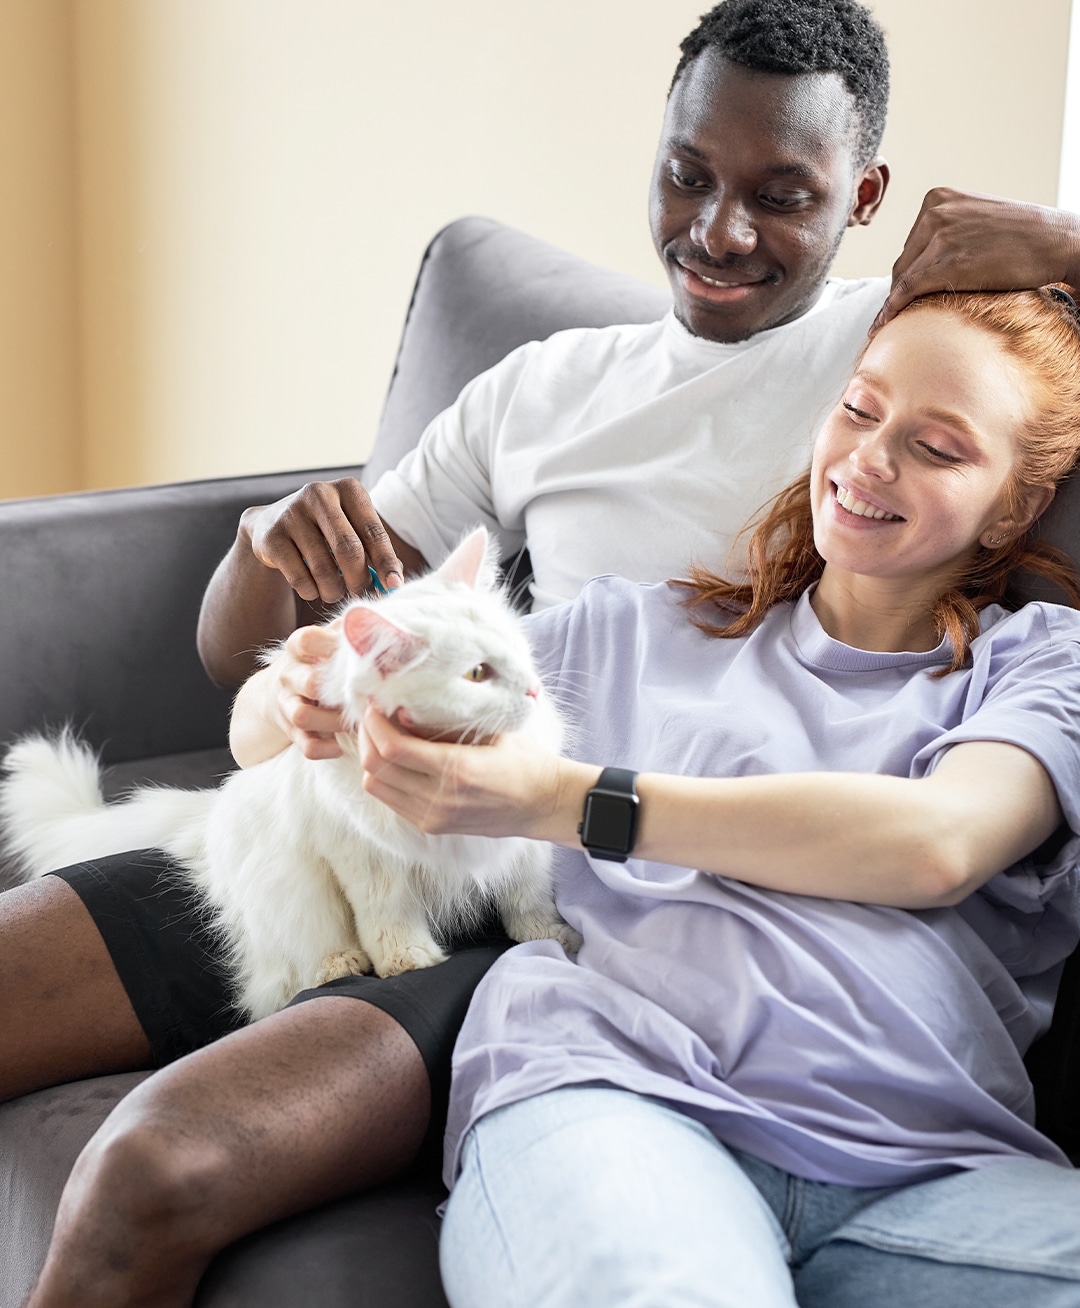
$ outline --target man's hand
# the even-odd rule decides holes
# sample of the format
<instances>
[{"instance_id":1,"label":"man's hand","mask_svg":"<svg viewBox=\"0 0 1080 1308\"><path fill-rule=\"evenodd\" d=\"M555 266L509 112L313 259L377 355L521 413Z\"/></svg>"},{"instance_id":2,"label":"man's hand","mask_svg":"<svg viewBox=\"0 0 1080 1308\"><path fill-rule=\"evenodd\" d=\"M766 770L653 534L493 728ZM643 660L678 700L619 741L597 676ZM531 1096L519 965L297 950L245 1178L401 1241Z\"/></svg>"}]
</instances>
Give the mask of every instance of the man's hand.
<instances>
[{"instance_id":1,"label":"man's hand","mask_svg":"<svg viewBox=\"0 0 1080 1308\"><path fill-rule=\"evenodd\" d=\"M345 730L339 710L319 703L320 676L325 663L338 649L337 620L327 626L305 626L292 633L275 661L245 682L234 703L230 727L230 748L239 766L247 768L276 755L292 743L309 759L340 758L342 750L335 733Z\"/></svg>"},{"instance_id":2,"label":"man's hand","mask_svg":"<svg viewBox=\"0 0 1080 1308\"><path fill-rule=\"evenodd\" d=\"M375 570L387 591L403 584L405 565L396 552L394 543L374 508L364 487L353 477L335 481L310 483L274 504L249 508L241 517L240 531L249 541L252 554L265 567L278 570L301 599L332 604L350 595L360 594L370 589L369 563Z\"/></svg>"},{"instance_id":3,"label":"man's hand","mask_svg":"<svg viewBox=\"0 0 1080 1308\"><path fill-rule=\"evenodd\" d=\"M274 504L249 508L242 514L235 541L211 577L200 611L197 638L199 655L211 680L221 687L238 687L258 668L258 649L285 638L300 625L320 615L306 611L303 603L334 602L371 589L370 562L387 591L401 585L405 571L421 571L425 565L421 553L398 538L380 519L359 481L350 477L331 482L309 484Z\"/></svg>"},{"instance_id":4,"label":"man's hand","mask_svg":"<svg viewBox=\"0 0 1080 1308\"><path fill-rule=\"evenodd\" d=\"M1080 215L1044 206L939 187L928 192L902 252L892 271L892 288L871 332L876 331L918 295L942 290L993 291L1028 289L1063 280L1075 286L1080 274Z\"/></svg>"}]
</instances>

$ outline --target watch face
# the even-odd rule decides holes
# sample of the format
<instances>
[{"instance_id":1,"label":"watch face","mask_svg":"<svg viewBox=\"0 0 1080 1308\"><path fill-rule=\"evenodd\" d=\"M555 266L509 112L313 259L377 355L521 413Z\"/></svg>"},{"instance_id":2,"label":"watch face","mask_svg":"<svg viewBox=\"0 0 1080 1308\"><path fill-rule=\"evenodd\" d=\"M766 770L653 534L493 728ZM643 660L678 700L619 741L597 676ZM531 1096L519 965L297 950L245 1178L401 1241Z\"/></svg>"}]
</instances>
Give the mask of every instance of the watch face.
<instances>
[{"instance_id":1,"label":"watch face","mask_svg":"<svg viewBox=\"0 0 1080 1308\"><path fill-rule=\"evenodd\" d=\"M593 793L588 798L585 826L585 837L587 845L617 851L628 852L632 846L633 821L635 814L635 803L630 797L610 796Z\"/></svg>"}]
</instances>

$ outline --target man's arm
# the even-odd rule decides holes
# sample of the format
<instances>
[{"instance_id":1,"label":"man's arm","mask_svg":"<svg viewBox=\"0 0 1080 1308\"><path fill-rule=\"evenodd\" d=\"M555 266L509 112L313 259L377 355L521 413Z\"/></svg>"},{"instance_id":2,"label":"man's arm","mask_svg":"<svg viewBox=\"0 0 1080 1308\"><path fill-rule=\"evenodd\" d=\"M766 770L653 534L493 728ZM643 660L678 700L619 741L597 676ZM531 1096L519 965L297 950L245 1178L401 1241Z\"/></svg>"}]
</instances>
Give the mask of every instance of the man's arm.
<instances>
[{"instance_id":1,"label":"man's arm","mask_svg":"<svg viewBox=\"0 0 1080 1308\"><path fill-rule=\"evenodd\" d=\"M892 273L892 289L872 330L878 329L916 296L940 290L1000 291L1028 289L1063 280L1076 287L1080 278L1080 215L1059 209L941 187L929 191Z\"/></svg>"},{"instance_id":2,"label":"man's arm","mask_svg":"<svg viewBox=\"0 0 1080 1308\"><path fill-rule=\"evenodd\" d=\"M354 477L331 482L309 484L274 504L248 508L241 517L235 542L217 568L204 595L197 632L197 650L213 683L230 689L239 685L258 667L256 653L263 645L286 638L301 622L318 618L319 608L370 589L369 563L388 590L401 584L405 575L425 567L422 555L382 522L364 489Z\"/></svg>"}]
</instances>

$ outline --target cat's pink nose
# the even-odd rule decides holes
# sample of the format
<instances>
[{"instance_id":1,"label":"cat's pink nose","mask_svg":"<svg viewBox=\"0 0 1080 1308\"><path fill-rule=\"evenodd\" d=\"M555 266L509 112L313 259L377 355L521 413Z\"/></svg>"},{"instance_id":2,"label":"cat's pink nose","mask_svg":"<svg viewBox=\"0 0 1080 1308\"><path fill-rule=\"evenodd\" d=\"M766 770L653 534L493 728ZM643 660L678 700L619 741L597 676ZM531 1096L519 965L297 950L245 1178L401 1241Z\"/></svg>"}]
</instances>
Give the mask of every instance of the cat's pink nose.
<instances>
[{"instance_id":1,"label":"cat's pink nose","mask_svg":"<svg viewBox=\"0 0 1080 1308\"><path fill-rule=\"evenodd\" d=\"M538 683L526 689L526 695L531 698L535 699L538 697L541 688L539 683Z\"/></svg>"}]
</instances>

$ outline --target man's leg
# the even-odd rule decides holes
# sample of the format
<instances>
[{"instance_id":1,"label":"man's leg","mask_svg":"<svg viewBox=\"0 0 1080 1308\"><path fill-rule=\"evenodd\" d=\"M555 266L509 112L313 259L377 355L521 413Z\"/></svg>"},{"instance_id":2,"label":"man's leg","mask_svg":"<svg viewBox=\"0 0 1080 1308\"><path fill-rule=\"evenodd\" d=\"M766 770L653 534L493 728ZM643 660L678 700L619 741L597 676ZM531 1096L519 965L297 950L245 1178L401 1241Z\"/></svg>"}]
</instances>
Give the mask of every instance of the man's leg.
<instances>
[{"instance_id":1,"label":"man's leg","mask_svg":"<svg viewBox=\"0 0 1080 1308\"><path fill-rule=\"evenodd\" d=\"M625 1303L699 1305L703 1308L796 1308L786 1261L787 1242L770 1209L728 1151L700 1124L655 1102L627 1092L594 1086L556 1090L499 1110L482 1119L466 1139L463 1171L452 1193L444 1223L440 1253L446 1294L455 1308L575 1308L598 1308Z\"/></svg>"},{"instance_id":2,"label":"man's leg","mask_svg":"<svg viewBox=\"0 0 1080 1308\"><path fill-rule=\"evenodd\" d=\"M428 1076L416 1045L392 1017L371 1005L348 997L330 996L284 1010L184 1058L144 1082L115 1109L80 1157L62 1197L50 1253L26 1308L172 1308L190 1304L203 1271L214 1254L240 1236L280 1218L384 1179L406 1165L416 1153L427 1128L430 1099Z\"/></svg>"},{"instance_id":3,"label":"man's leg","mask_svg":"<svg viewBox=\"0 0 1080 1308\"><path fill-rule=\"evenodd\" d=\"M0 1099L6 1100L44 1087L87 1076L142 1069L152 1066L149 1042L137 1018L101 936L80 897L60 878L48 877L0 894Z\"/></svg>"}]
</instances>

